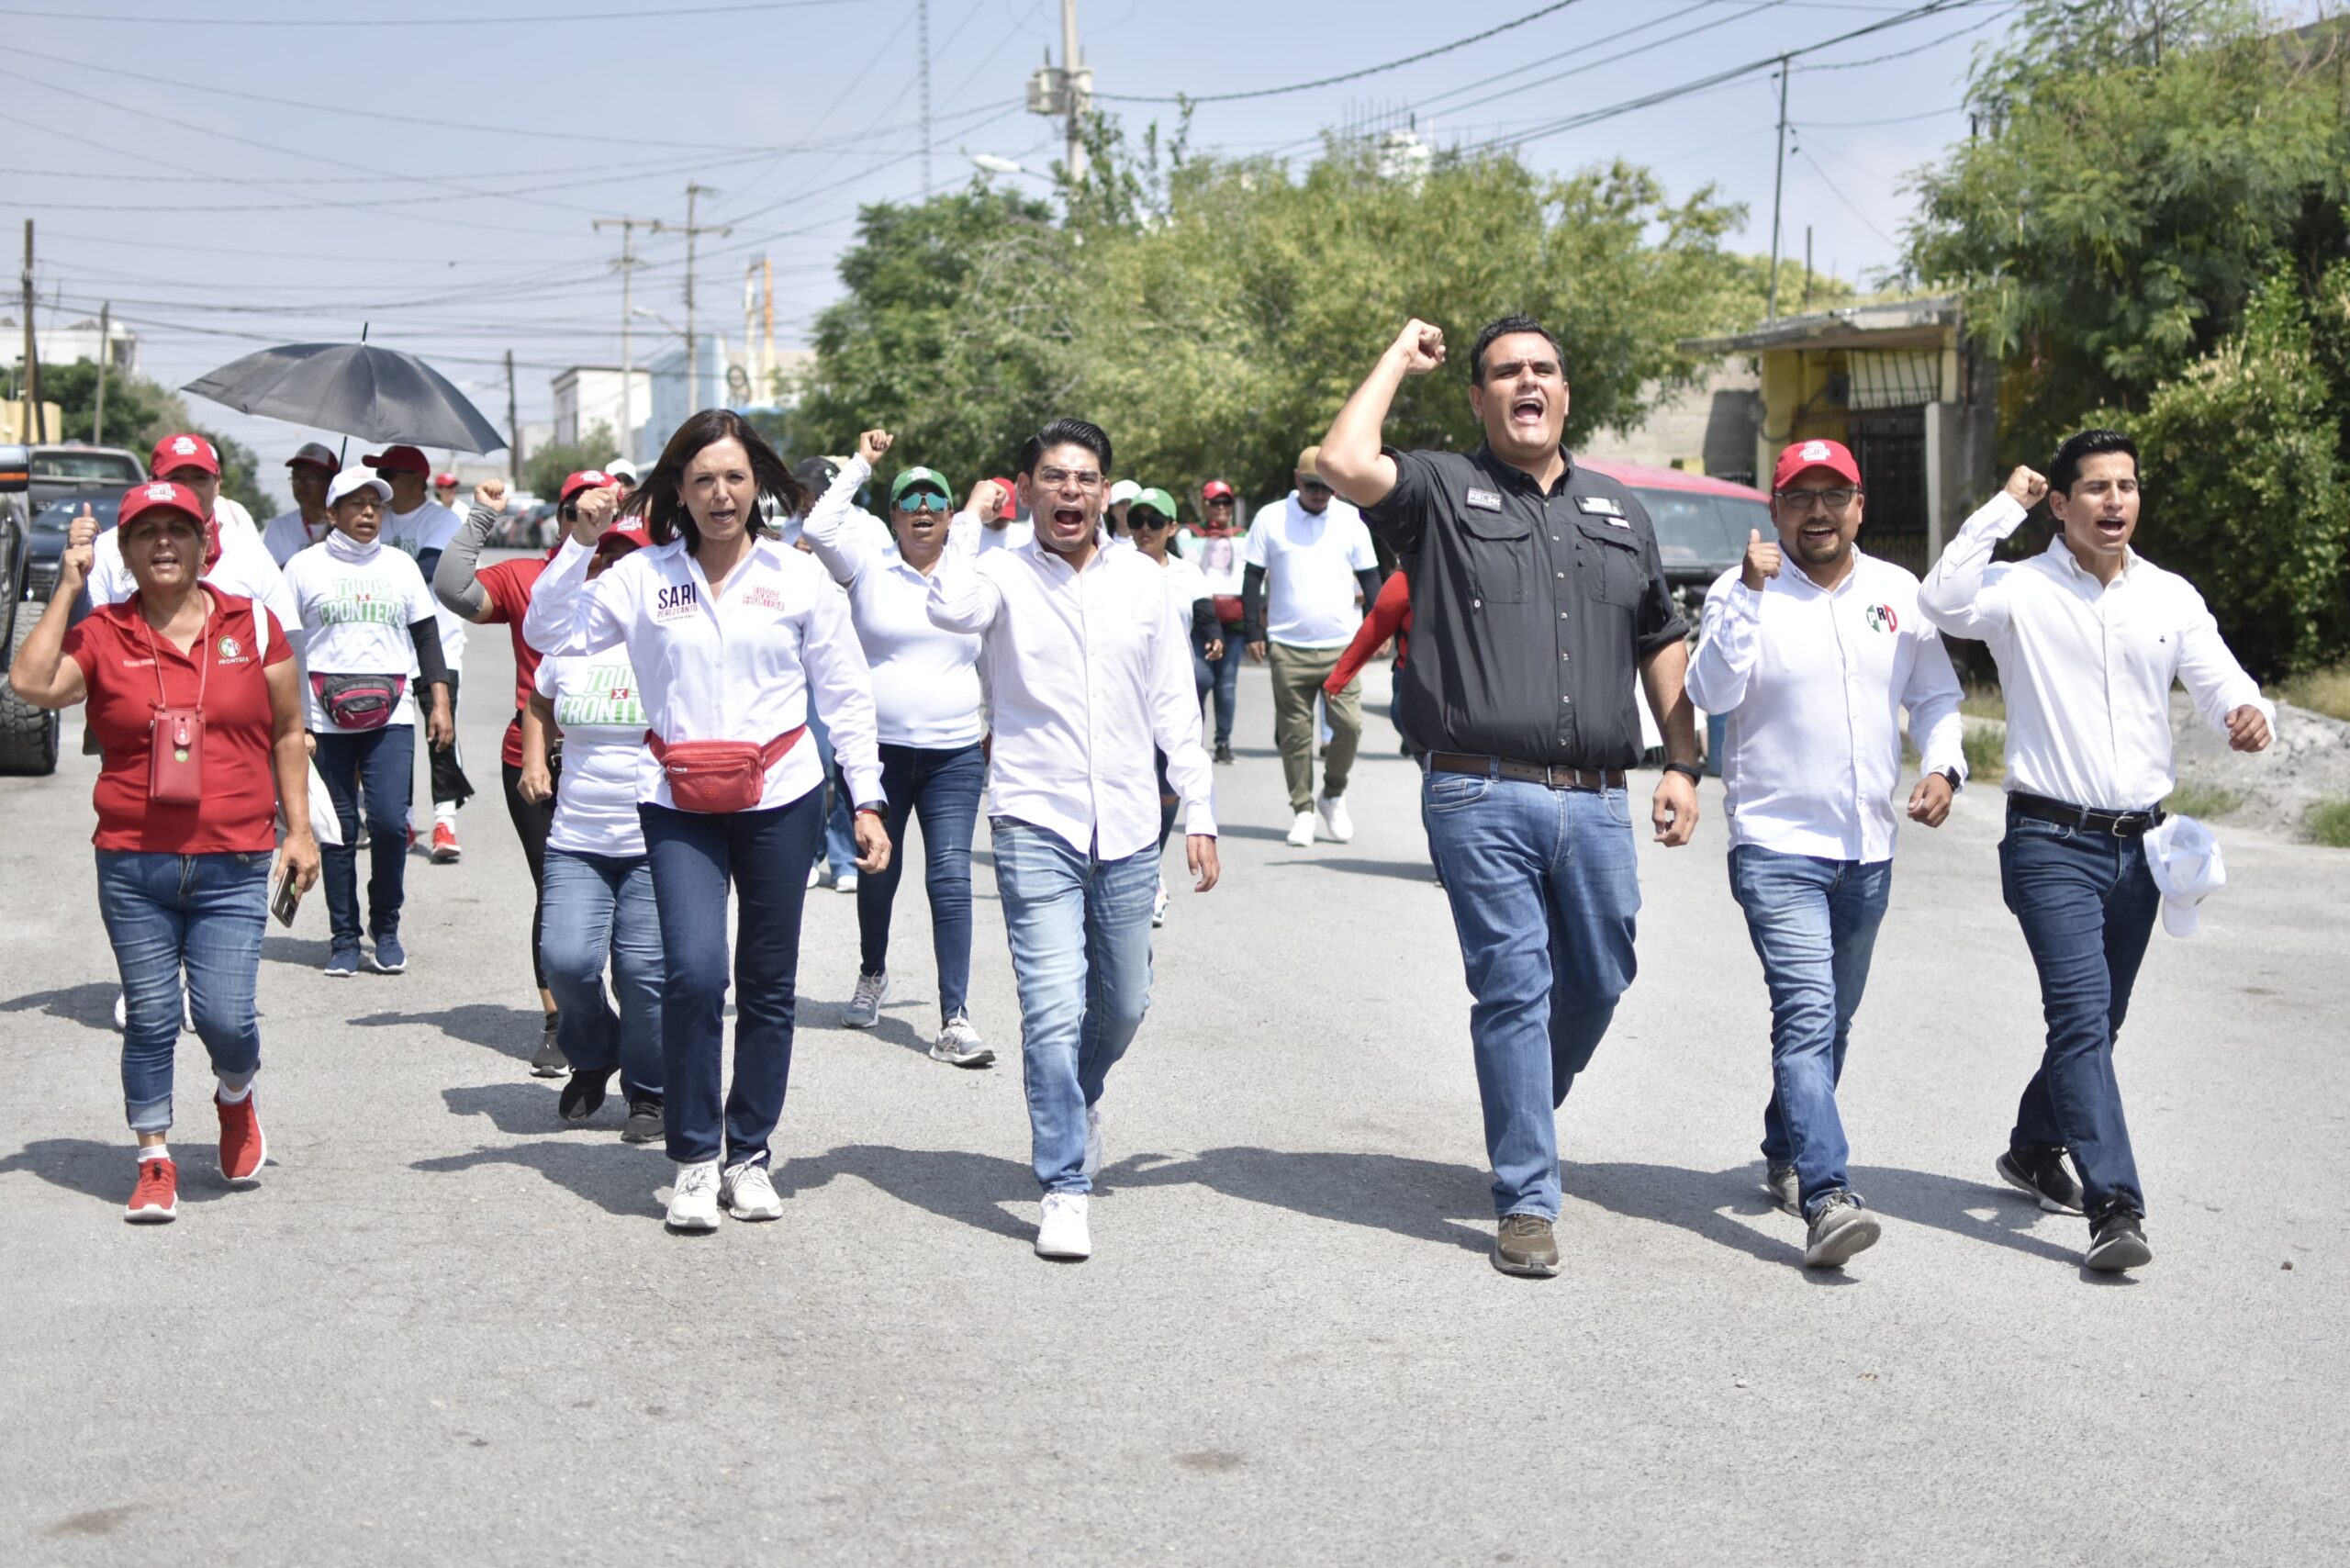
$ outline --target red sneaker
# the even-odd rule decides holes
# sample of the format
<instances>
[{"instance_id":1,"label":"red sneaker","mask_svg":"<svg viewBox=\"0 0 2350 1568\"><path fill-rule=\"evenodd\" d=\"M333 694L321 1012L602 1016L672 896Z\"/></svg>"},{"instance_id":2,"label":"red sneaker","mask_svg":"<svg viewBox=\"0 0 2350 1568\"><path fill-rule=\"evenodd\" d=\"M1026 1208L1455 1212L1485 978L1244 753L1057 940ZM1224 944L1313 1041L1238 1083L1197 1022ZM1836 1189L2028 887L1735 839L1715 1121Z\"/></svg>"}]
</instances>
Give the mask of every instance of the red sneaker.
<instances>
[{"instance_id":1,"label":"red sneaker","mask_svg":"<svg viewBox=\"0 0 2350 1568\"><path fill-rule=\"evenodd\" d=\"M125 1209L125 1217L128 1222L151 1224L169 1222L176 1218L176 1164L168 1158L140 1160L138 1165L138 1180L132 1195Z\"/></svg>"},{"instance_id":2,"label":"red sneaker","mask_svg":"<svg viewBox=\"0 0 2350 1568\"><path fill-rule=\"evenodd\" d=\"M453 863L459 860L462 852L453 827L445 823L435 823L431 842L431 858L437 863Z\"/></svg>"},{"instance_id":3,"label":"red sneaker","mask_svg":"<svg viewBox=\"0 0 2350 1568\"><path fill-rule=\"evenodd\" d=\"M219 1100L217 1089L215 1100L220 1128L218 1154L221 1175L230 1182L257 1181L266 1159L266 1138L257 1115L256 1091L249 1090L243 1101L231 1104Z\"/></svg>"}]
</instances>

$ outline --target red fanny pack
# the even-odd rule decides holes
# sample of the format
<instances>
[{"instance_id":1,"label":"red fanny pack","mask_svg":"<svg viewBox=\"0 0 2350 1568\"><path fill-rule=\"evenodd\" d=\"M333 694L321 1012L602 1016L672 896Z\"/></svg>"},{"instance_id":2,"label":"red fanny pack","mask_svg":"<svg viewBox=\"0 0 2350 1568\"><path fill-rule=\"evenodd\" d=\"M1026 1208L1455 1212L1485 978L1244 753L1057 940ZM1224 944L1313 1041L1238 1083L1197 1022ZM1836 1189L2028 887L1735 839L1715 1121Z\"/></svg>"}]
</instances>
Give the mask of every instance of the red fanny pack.
<instances>
[{"instance_id":1,"label":"red fanny pack","mask_svg":"<svg viewBox=\"0 0 2350 1568\"><path fill-rule=\"evenodd\" d=\"M749 742L707 741L667 743L648 730L645 742L665 774L677 809L701 813L726 813L757 809L763 796L765 774L804 734L804 725L778 736L763 746Z\"/></svg>"}]
</instances>

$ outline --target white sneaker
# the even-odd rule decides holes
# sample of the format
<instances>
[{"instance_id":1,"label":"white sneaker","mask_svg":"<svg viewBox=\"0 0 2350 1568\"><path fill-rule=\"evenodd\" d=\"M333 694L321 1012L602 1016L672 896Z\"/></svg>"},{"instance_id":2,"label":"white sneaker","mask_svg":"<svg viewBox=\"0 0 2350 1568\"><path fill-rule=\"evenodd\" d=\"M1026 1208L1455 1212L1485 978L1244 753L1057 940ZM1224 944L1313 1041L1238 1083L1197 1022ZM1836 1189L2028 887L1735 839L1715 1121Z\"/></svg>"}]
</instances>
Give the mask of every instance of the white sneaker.
<instances>
[{"instance_id":1,"label":"white sneaker","mask_svg":"<svg viewBox=\"0 0 2350 1568\"><path fill-rule=\"evenodd\" d=\"M1355 832L1343 798L1316 795L1315 811L1327 835L1334 842L1344 844L1351 841Z\"/></svg>"},{"instance_id":2,"label":"white sneaker","mask_svg":"<svg viewBox=\"0 0 2350 1568\"><path fill-rule=\"evenodd\" d=\"M1085 1152L1081 1170L1090 1181L1098 1178L1102 1161L1102 1145L1101 1125L1101 1114L1098 1104L1088 1108L1086 1114L1087 1121Z\"/></svg>"},{"instance_id":3,"label":"white sneaker","mask_svg":"<svg viewBox=\"0 0 2350 1568\"><path fill-rule=\"evenodd\" d=\"M859 874L854 868L836 872L833 885L834 891L845 894L854 894L858 887Z\"/></svg>"},{"instance_id":4,"label":"white sneaker","mask_svg":"<svg viewBox=\"0 0 2350 1568\"><path fill-rule=\"evenodd\" d=\"M193 1014L192 995L184 992L183 1002L183 1029L185 1033L195 1034L196 1027Z\"/></svg>"},{"instance_id":5,"label":"white sneaker","mask_svg":"<svg viewBox=\"0 0 2350 1568\"><path fill-rule=\"evenodd\" d=\"M681 1162L677 1165L675 1184L666 1215L666 1225L671 1230L682 1232L711 1232L718 1228L720 1180L717 1160Z\"/></svg>"},{"instance_id":6,"label":"white sneaker","mask_svg":"<svg viewBox=\"0 0 2350 1568\"><path fill-rule=\"evenodd\" d=\"M119 1032L127 1031L127 994L118 991L114 1003L113 1015L115 1027Z\"/></svg>"},{"instance_id":7,"label":"white sneaker","mask_svg":"<svg viewBox=\"0 0 2350 1568\"><path fill-rule=\"evenodd\" d=\"M993 1050L985 1046L979 1034L966 1014L959 1013L946 1021L929 1049L932 1059L964 1068L977 1069L990 1065L996 1058Z\"/></svg>"},{"instance_id":8,"label":"white sneaker","mask_svg":"<svg viewBox=\"0 0 2350 1568\"><path fill-rule=\"evenodd\" d=\"M1154 899L1151 924L1154 928L1162 927L1165 923L1166 915L1169 902L1169 895L1163 878L1158 882Z\"/></svg>"},{"instance_id":9,"label":"white sneaker","mask_svg":"<svg viewBox=\"0 0 2350 1568\"><path fill-rule=\"evenodd\" d=\"M811 864L806 883L807 889L811 890L819 888L829 874L828 867L820 862Z\"/></svg>"},{"instance_id":10,"label":"white sneaker","mask_svg":"<svg viewBox=\"0 0 2350 1568\"><path fill-rule=\"evenodd\" d=\"M726 1170L720 1183L719 1200L736 1219L742 1221L762 1221L780 1218L784 1211L781 1199L774 1189L767 1163L747 1161Z\"/></svg>"},{"instance_id":11,"label":"white sneaker","mask_svg":"<svg viewBox=\"0 0 2350 1568\"><path fill-rule=\"evenodd\" d=\"M1285 840L1290 846L1301 848L1312 846L1315 836L1315 813L1311 810L1296 814Z\"/></svg>"},{"instance_id":12,"label":"white sneaker","mask_svg":"<svg viewBox=\"0 0 2350 1568\"><path fill-rule=\"evenodd\" d=\"M1040 1258L1080 1260L1089 1258L1091 1250L1087 1217L1088 1199L1085 1194L1048 1193L1044 1195L1035 1250Z\"/></svg>"},{"instance_id":13,"label":"white sneaker","mask_svg":"<svg viewBox=\"0 0 2350 1568\"><path fill-rule=\"evenodd\" d=\"M878 1024L882 1004L890 992L890 983L887 972L878 975L858 975L851 1000L845 1005L841 1019L842 1026L849 1028L868 1028Z\"/></svg>"}]
</instances>

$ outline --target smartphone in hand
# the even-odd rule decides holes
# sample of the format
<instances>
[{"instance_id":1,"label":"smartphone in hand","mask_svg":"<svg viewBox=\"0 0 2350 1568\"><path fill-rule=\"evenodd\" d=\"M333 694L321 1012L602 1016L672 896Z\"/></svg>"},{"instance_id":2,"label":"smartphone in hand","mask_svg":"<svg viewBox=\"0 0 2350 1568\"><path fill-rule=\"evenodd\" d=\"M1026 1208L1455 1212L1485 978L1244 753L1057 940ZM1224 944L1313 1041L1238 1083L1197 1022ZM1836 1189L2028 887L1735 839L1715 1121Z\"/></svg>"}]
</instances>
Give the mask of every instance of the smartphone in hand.
<instances>
[{"instance_id":1,"label":"smartphone in hand","mask_svg":"<svg viewBox=\"0 0 2350 1568\"><path fill-rule=\"evenodd\" d=\"M271 905L271 912L282 926L291 929L302 895L295 869L290 864L282 861Z\"/></svg>"}]
</instances>

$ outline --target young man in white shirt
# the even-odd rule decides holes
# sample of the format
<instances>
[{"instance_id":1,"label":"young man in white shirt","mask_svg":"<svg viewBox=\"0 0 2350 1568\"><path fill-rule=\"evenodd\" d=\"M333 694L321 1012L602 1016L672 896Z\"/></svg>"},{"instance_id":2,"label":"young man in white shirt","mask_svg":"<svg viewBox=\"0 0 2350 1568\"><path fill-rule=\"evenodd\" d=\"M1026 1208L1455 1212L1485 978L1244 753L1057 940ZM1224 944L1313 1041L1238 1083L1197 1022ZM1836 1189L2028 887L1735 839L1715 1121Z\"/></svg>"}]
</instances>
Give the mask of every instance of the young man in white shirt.
<instances>
[{"instance_id":1,"label":"young man in white shirt","mask_svg":"<svg viewBox=\"0 0 2350 1568\"><path fill-rule=\"evenodd\" d=\"M1325 704L1331 734L1324 752L1324 786L1318 794L1313 785L1315 700L1381 586L1377 559L1368 529L1354 505L1337 498L1317 472L1318 445L1300 453L1291 495L1259 511L1247 536L1243 596L1248 655L1271 666L1276 745L1281 752L1293 820L1286 841L1295 848L1312 846L1318 816L1326 837L1342 844L1354 833L1343 798L1361 731L1359 678Z\"/></svg>"},{"instance_id":2,"label":"young man in white shirt","mask_svg":"<svg viewBox=\"0 0 2350 1568\"><path fill-rule=\"evenodd\" d=\"M314 441L304 445L285 464L295 508L272 519L265 526L262 534L263 546L281 568L299 551L322 541L333 523L326 504L328 489L341 465L332 449Z\"/></svg>"},{"instance_id":3,"label":"young man in white shirt","mask_svg":"<svg viewBox=\"0 0 2350 1568\"><path fill-rule=\"evenodd\" d=\"M1764 1113L1765 1185L1785 1210L1807 1219L1806 1266L1838 1268L1879 1238L1880 1226L1848 1184L1848 1147L1835 1095L1891 880L1904 708L1923 764L1907 807L1911 820L1939 827L1964 778L1958 682L1945 650L1917 608L1917 577L1854 548L1866 504L1857 461L1841 442L1811 440L1786 447L1775 465L1772 509L1775 538L1752 532L1744 561L1712 586L1686 687L1693 703L1729 721L1722 770L1731 832L1729 877L1771 993L1774 1092Z\"/></svg>"},{"instance_id":4,"label":"young man in white shirt","mask_svg":"<svg viewBox=\"0 0 2350 1568\"><path fill-rule=\"evenodd\" d=\"M2176 678L2203 719L2244 753L2267 747L2275 711L2228 649L2198 591L2131 550L2141 502L2136 446L2121 432L2093 429L2070 437L2056 451L2048 477L2019 467L2001 493L1968 519L1920 588L1920 608L1946 634L1985 641L1999 668L2006 702L2007 828L1999 850L2003 893L2021 927L2039 976L2048 1036L2042 1063L2025 1089L1998 1174L2051 1212L2087 1213L2092 1233L2086 1265L2112 1272L2152 1260L2143 1225L2145 1208L2115 1074L2112 1052L2160 902L2143 845L2176 780L2168 695ZM1990 555L2043 495L2060 530L2042 554L1994 565Z\"/></svg>"},{"instance_id":5,"label":"young man in white shirt","mask_svg":"<svg viewBox=\"0 0 2350 1568\"><path fill-rule=\"evenodd\" d=\"M1112 454L1108 435L1085 420L1063 419L1046 426L1019 480L1036 529L1030 544L968 558L949 551L930 580L928 615L941 629L980 637L979 671L991 705L992 738L989 782L993 857L1023 1015L1024 1079L1032 1127L1032 1164L1044 1193L1035 1251L1046 1258L1077 1260L1091 1255L1088 1199L1101 1159L1099 1104L1108 1072L1132 1042L1148 1005L1159 798L1154 750L1166 752L1168 777L1187 808L1188 861L1203 893L1219 878L1210 762L1203 745L1188 624L1177 612L1159 566L1136 549L1113 549L1102 524Z\"/></svg>"},{"instance_id":6,"label":"young man in white shirt","mask_svg":"<svg viewBox=\"0 0 2350 1568\"><path fill-rule=\"evenodd\" d=\"M396 445L362 460L392 487L393 497L383 521L382 541L412 556L429 585L443 550L454 538L464 521L451 509L431 499L426 489L431 469L422 452L412 445ZM462 857L455 829L457 809L475 792L463 768L459 747L432 751L430 761L434 822L430 843L431 858L437 863L453 863ZM453 716L459 701L466 622L444 607L435 606Z\"/></svg>"}]
</instances>

